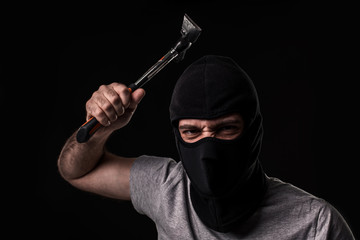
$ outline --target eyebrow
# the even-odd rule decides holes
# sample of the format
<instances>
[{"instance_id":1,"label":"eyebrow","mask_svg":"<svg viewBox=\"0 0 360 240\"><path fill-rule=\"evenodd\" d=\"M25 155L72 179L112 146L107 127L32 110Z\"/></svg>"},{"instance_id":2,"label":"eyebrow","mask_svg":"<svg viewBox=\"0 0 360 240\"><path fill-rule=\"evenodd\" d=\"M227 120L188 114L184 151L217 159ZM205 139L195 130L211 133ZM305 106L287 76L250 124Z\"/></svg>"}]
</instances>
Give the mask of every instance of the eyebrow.
<instances>
[{"instance_id":1,"label":"eyebrow","mask_svg":"<svg viewBox=\"0 0 360 240\"><path fill-rule=\"evenodd\" d=\"M182 129L180 130L184 129L188 129L193 128L191 129L198 128L197 126L189 124L185 124L180 126L179 125L179 129Z\"/></svg>"}]
</instances>

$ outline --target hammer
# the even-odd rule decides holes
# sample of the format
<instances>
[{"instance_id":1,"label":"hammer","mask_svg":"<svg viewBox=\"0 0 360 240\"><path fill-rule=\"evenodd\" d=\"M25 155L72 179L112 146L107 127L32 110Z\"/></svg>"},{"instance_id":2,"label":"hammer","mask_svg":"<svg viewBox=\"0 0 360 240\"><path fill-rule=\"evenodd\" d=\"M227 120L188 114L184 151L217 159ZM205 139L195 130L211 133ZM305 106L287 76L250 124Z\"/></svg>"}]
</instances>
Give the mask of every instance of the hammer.
<instances>
[{"instance_id":1,"label":"hammer","mask_svg":"<svg viewBox=\"0 0 360 240\"><path fill-rule=\"evenodd\" d=\"M173 48L172 48L161 58L140 77L136 82L129 84L128 88L131 93L144 85L159 72L170 62L175 59L176 62L183 60L187 49L197 40L202 30L187 14L185 14L183 20L181 31L181 36ZM93 134L102 126L96 119L97 118L92 117L79 128L77 132L76 138L79 143L83 143L88 141Z\"/></svg>"}]
</instances>

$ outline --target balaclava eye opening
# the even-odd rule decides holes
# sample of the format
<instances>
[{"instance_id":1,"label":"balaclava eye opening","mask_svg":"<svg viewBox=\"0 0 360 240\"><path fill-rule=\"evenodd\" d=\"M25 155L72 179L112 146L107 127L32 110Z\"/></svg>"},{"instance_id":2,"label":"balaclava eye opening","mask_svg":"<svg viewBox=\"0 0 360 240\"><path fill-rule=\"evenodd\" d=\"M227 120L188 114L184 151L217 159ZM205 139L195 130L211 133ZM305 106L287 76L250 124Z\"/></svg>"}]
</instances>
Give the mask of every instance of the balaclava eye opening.
<instances>
[{"instance_id":1,"label":"balaclava eye opening","mask_svg":"<svg viewBox=\"0 0 360 240\"><path fill-rule=\"evenodd\" d=\"M222 232L228 232L246 220L254 212L261 201L266 189L265 175L258 159L261 146L262 134L262 120L256 90L249 76L231 58L220 56L209 55L201 58L189 66L179 78L174 89L170 105L170 119L174 129L179 155L187 175L190 180L190 192L191 202L200 220L211 229ZM178 130L178 123L180 119L213 119L231 113L238 113L244 118L245 128L241 136L233 140L224 140L208 137L193 143L187 143L182 139Z\"/></svg>"}]
</instances>

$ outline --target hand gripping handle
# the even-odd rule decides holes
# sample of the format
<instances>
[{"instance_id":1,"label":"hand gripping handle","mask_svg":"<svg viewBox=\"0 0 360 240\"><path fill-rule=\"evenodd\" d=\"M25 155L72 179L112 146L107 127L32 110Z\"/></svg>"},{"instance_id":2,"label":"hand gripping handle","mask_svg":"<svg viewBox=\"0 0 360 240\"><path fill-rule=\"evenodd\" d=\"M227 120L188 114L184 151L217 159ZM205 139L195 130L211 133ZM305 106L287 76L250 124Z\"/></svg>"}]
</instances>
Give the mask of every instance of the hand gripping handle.
<instances>
[{"instance_id":1,"label":"hand gripping handle","mask_svg":"<svg viewBox=\"0 0 360 240\"><path fill-rule=\"evenodd\" d=\"M76 138L79 143L83 143L87 142L90 138L102 125L97 121L95 117L92 117L80 127L77 132ZM140 87L138 86L133 83L131 84L130 84L128 88L130 92L131 93Z\"/></svg>"}]
</instances>

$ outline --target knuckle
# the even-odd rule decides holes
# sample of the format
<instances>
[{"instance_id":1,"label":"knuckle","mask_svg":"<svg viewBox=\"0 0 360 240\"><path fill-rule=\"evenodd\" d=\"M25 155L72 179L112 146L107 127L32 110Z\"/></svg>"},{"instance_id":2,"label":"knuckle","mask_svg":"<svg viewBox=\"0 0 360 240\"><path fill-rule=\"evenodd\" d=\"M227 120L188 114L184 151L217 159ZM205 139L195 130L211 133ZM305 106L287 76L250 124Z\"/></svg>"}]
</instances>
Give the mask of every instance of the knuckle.
<instances>
[{"instance_id":1,"label":"knuckle","mask_svg":"<svg viewBox=\"0 0 360 240\"><path fill-rule=\"evenodd\" d=\"M118 82L114 82L109 85L112 86L114 88L121 87L119 88L124 87L125 87L127 86L123 84Z\"/></svg>"},{"instance_id":2,"label":"knuckle","mask_svg":"<svg viewBox=\"0 0 360 240\"><path fill-rule=\"evenodd\" d=\"M101 91L106 89L108 87L105 85L100 85L98 90L100 90Z\"/></svg>"},{"instance_id":3,"label":"knuckle","mask_svg":"<svg viewBox=\"0 0 360 240\"><path fill-rule=\"evenodd\" d=\"M112 105L111 104L107 102L103 102L101 105L101 107L104 111L108 112L112 110Z\"/></svg>"},{"instance_id":4,"label":"knuckle","mask_svg":"<svg viewBox=\"0 0 360 240\"><path fill-rule=\"evenodd\" d=\"M93 117L100 118L104 117L104 115L103 111L99 108L96 108L92 110L92 114L95 116Z\"/></svg>"},{"instance_id":5,"label":"knuckle","mask_svg":"<svg viewBox=\"0 0 360 240\"><path fill-rule=\"evenodd\" d=\"M103 96L99 94L100 95L96 95L94 98L94 100L99 107L104 108L105 108L108 103L108 102Z\"/></svg>"},{"instance_id":6,"label":"knuckle","mask_svg":"<svg viewBox=\"0 0 360 240\"><path fill-rule=\"evenodd\" d=\"M95 93L94 91L90 99L91 101L91 99L95 100L99 98L99 94L97 90Z\"/></svg>"},{"instance_id":7,"label":"knuckle","mask_svg":"<svg viewBox=\"0 0 360 240\"><path fill-rule=\"evenodd\" d=\"M115 97L111 99L111 103L112 102L114 106L118 106L121 105L122 102L120 98L119 97Z\"/></svg>"},{"instance_id":8,"label":"knuckle","mask_svg":"<svg viewBox=\"0 0 360 240\"><path fill-rule=\"evenodd\" d=\"M130 94L128 87L124 86L124 87L120 89L122 90L120 90L122 94L126 95L124 96L129 96Z\"/></svg>"},{"instance_id":9,"label":"knuckle","mask_svg":"<svg viewBox=\"0 0 360 240\"><path fill-rule=\"evenodd\" d=\"M90 99L86 102L85 107L86 105L86 109L90 108L91 104L92 104L92 100Z\"/></svg>"},{"instance_id":10,"label":"knuckle","mask_svg":"<svg viewBox=\"0 0 360 240\"><path fill-rule=\"evenodd\" d=\"M87 112L92 113L94 109L94 101L91 99L87 101L85 107Z\"/></svg>"},{"instance_id":11,"label":"knuckle","mask_svg":"<svg viewBox=\"0 0 360 240\"><path fill-rule=\"evenodd\" d=\"M114 85L113 88L119 95L125 95L123 96L130 95L130 93L127 86L123 84L117 84L119 85Z\"/></svg>"},{"instance_id":12,"label":"knuckle","mask_svg":"<svg viewBox=\"0 0 360 240\"><path fill-rule=\"evenodd\" d=\"M121 101L119 95L113 90L114 91L109 91L108 94L108 100L112 103L116 105L117 104L121 103Z\"/></svg>"}]
</instances>

